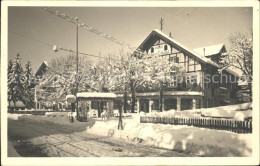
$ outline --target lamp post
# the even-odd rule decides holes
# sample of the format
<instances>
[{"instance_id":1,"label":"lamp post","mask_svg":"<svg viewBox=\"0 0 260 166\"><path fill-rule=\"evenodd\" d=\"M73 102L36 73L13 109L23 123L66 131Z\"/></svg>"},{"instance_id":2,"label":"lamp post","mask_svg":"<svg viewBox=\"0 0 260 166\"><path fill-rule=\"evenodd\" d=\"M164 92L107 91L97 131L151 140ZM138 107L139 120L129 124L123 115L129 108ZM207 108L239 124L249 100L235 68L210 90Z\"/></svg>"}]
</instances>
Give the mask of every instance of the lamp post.
<instances>
[{"instance_id":1,"label":"lamp post","mask_svg":"<svg viewBox=\"0 0 260 166\"><path fill-rule=\"evenodd\" d=\"M76 22L76 95L77 97L78 89L79 82L77 81L79 81L78 77L79 79L78 72L78 19L77 17L75 18ZM79 120L79 117L78 112L79 114L78 107L78 100L76 96L76 100L77 108L76 106L77 110L77 120Z\"/></svg>"}]
</instances>

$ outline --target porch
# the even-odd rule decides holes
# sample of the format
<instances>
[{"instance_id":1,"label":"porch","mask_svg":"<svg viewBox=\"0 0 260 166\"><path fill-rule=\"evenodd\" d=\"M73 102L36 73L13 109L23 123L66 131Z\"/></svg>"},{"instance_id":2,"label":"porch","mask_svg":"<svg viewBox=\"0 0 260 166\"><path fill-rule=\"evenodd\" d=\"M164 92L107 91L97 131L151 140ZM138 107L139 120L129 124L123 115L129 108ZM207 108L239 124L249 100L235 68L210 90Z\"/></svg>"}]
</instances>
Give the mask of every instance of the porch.
<instances>
[{"instance_id":1,"label":"porch","mask_svg":"<svg viewBox=\"0 0 260 166\"><path fill-rule=\"evenodd\" d=\"M198 109L202 107L202 105L203 99L202 101L203 93L201 92L197 92L191 91L193 92L187 91L165 91L163 95L162 102L162 109L163 111L167 111L173 109L177 111L194 109ZM149 113L155 111L159 111L159 92L150 92L146 93L137 93L136 96L136 104L135 109L138 114L140 111ZM123 100L121 93L120 95L117 95L117 100ZM128 105L130 105L130 102L128 102Z\"/></svg>"}]
</instances>

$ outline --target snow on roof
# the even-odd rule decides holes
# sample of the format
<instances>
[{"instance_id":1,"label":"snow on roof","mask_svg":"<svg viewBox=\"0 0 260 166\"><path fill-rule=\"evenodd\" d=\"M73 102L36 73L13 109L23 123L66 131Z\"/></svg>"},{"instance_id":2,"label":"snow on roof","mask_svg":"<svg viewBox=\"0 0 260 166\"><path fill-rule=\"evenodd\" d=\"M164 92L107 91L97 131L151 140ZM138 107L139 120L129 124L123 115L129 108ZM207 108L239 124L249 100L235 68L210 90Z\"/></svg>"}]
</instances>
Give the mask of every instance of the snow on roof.
<instances>
[{"instance_id":1,"label":"snow on roof","mask_svg":"<svg viewBox=\"0 0 260 166\"><path fill-rule=\"evenodd\" d=\"M116 98L116 95L113 93L109 93L95 92L80 92L82 93L77 93L77 97L88 98Z\"/></svg>"},{"instance_id":2,"label":"snow on roof","mask_svg":"<svg viewBox=\"0 0 260 166\"><path fill-rule=\"evenodd\" d=\"M173 44L177 45L183 49L190 53L205 63L206 63L210 64L219 68L220 66L218 64L207 58L192 50L180 43L167 35L161 31L157 29L154 29L152 32L152 33L155 32L167 39L168 41L173 43ZM145 42L146 41L144 41L139 47ZM150 35L147 37L148 38Z\"/></svg>"},{"instance_id":3,"label":"snow on roof","mask_svg":"<svg viewBox=\"0 0 260 166\"><path fill-rule=\"evenodd\" d=\"M228 68L224 70L227 71L229 73L239 77L240 76L242 75L232 69Z\"/></svg>"},{"instance_id":4,"label":"snow on roof","mask_svg":"<svg viewBox=\"0 0 260 166\"><path fill-rule=\"evenodd\" d=\"M44 64L48 66L48 62L47 61L43 61Z\"/></svg>"},{"instance_id":5,"label":"snow on roof","mask_svg":"<svg viewBox=\"0 0 260 166\"><path fill-rule=\"evenodd\" d=\"M172 96L174 95L179 96L177 95L186 96L203 96L205 95L201 92L191 91L166 91L165 90L164 95L168 95ZM136 96L139 97L154 96L159 96L159 92L147 92L145 93L137 93Z\"/></svg>"},{"instance_id":6,"label":"snow on roof","mask_svg":"<svg viewBox=\"0 0 260 166\"><path fill-rule=\"evenodd\" d=\"M248 82L246 81L238 81L238 86L244 86L248 85Z\"/></svg>"},{"instance_id":7,"label":"snow on roof","mask_svg":"<svg viewBox=\"0 0 260 166\"><path fill-rule=\"evenodd\" d=\"M76 96L74 95L66 95L66 99L71 98L76 98Z\"/></svg>"},{"instance_id":8,"label":"snow on roof","mask_svg":"<svg viewBox=\"0 0 260 166\"><path fill-rule=\"evenodd\" d=\"M204 56L204 48L205 50L205 54L206 58L208 56L214 55L220 53L223 47L225 47L224 43L220 43L222 44L218 44L209 46L201 47L193 49L193 50L203 56Z\"/></svg>"}]
</instances>

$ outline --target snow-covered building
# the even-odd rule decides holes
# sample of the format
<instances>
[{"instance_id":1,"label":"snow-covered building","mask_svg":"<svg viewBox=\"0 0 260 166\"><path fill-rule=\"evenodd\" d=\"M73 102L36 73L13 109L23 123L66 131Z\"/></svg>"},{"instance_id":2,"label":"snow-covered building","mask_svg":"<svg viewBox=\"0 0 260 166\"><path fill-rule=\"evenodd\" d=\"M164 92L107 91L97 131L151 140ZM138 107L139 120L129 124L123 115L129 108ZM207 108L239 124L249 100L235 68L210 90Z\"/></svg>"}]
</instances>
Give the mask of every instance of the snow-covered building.
<instances>
[{"instance_id":1,"label":"snow-covered building","mask_svg":"<svg viewBox=\"0 0 260 166\"><path fill-rule=\"evenodd\" d=\"M65 103L57 100L58 101L54 101L50 104L51 103L46 103L46 101L43 101L42 98L39 97L41 93L48 91L50 92L55 90L55 86L53 85L51 85L47 87L40 86L41 80L44 80L44 77L48 70L49 65L48 65L47 61L43 61L38 69L35 74L36 80L36 84L34 88L35 90L35 96L34 100L35 104L35 108L36 110L43 109L63 110L65 107Z\"/></svg>"},{"instance_id":2,"label":"snow-covered building","mask_svg":"<svg viewBox=\"0 0 260 166\"><path fill-rule=\"evenodd\" d=\"M43 109L43 105L44 105L43 101L42 101L38 98L38 94L42 91L41 87L40 89L38 84L37 82L34 88L35 92L34 96L35 95L34 97L35 107L36 110L41 109ZM45 61L44 60L38 69L35 74L35 77L38 79L42 78L45 74L47 71L48 65L49 64Z\"/></svg>"},{"instance_id":3,"label":"snow-covered building","mask_svg":"<svg viewBox=\"0 0 260 166\"><path fill-rule=\"evenodd\" d=\"M183 110L214 107L224 105L235 104L237 101L236 97L237 87L235 80L238 75L233 71L228 69L220 70L220 57L222 53L226 52L225 44L221 44L193 49L190 49L166 34L159 30L155 29L148 35L138 48L149 56L153 56L157 55L166 57L171 61L184 65L185 73L184 81L182 82L167 88L164 92L163 99L163 110L168 110L172 109L179 110ZM137 104L136 106L137 112L142 111L148 112L159 109L159 92L148 92L146 93L137 93Z\"/></svg>"}]
</instances>

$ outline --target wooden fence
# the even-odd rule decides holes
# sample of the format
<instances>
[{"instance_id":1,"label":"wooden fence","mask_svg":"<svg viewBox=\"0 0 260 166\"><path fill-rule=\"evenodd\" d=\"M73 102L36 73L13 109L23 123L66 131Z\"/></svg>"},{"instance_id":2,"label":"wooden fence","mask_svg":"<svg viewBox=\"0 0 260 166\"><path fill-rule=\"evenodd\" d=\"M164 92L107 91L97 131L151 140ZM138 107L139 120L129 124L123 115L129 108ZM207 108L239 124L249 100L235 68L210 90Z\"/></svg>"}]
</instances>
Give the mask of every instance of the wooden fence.
<instances>
[{"instance_id":1,"label":"wooden fence","mask_svg":"<svg viewBox=\"0 0 260 166\"><path fill-rule=\"evenodd\" d=\"M158 123L163 124L182 125L194 126L196 127L207 128L219 130L225 130L237 133L252 133L252 120L239 121L231 120L215 119L195 118L185 118L165 117L157 117L141 116L140 118L140 122L143 123Z\"/></svg>"}]
</instances>

